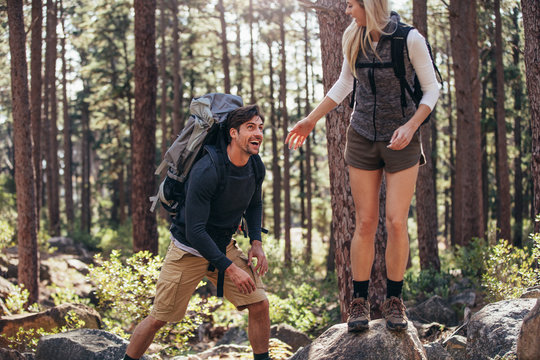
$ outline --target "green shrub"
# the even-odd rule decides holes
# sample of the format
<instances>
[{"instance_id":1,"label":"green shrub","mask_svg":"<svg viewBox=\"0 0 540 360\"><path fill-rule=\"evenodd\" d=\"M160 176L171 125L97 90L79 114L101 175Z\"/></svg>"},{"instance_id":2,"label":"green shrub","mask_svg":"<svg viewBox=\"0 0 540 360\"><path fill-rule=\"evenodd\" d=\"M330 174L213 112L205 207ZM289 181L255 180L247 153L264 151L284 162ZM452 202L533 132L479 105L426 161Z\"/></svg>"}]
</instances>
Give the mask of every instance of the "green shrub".
<instances>
[{"instance_id":1,"label":"green shrub","mask_svg":"<svg viewBox=\"0 0 540 360\"><path fill-rule=\"evenodd\" d=\"M96 285L96 294L99 301L98 307L107 330L125 338L129 337L126 331L146 317L150 311L160 268L163 260L160 256L154 256L146 251L137 253L126 259L124 264L120 256L120 251L113 249L108 260L103 259L99 253L95 257L96 266L90 266L90 272L87 279ZM156 342L161 342L165 347L164 351L171 356L184 350L189 337L193 336L195 330L204 319L209 317L210 310L215 304L209 300L194 296L191 300L185 317L181 322L164 326L156 336Z\"/></svg>"},{"instance_id":2,"label":"green shrub","mask_svg":"<svg viewBox=\"0 0 540 360\"><path fill-rule=\"evenodd\" d=\"M471 242L466 246L456 246L455 259L457 269L460 269L463 276L473 279L479 279L485 271L485 267L489 249L489 245L487 241L481 238L473 238Z\"/></svg>"},{"instance_id":3,"label":"green shrub","mask_svg":"<svg viewBox=\"0 0 540 360\"><path fill-rule=\"evenodd\" d=\"M20 314L26 312L39 312L40 310L39 304L36 303L29 306L28 305L29 291L22 285L15 285L13 289L10 293L7 298L2 300L9 314Z\"/></svg>"},{"instance_id":4,"label":"green shrub","mask_svg":"<svg viewBox=\"0 0 540 360\"><path fill-rule=\"evenodd\" d=\"M438 295L442 297L447 297L449 294L449 288L454 278L449 272L440 272L430 269L428 270L422 270L416 274L412 271L408 271L405 275L404 279L403 294L403 298L406 300L411 300L415 299L419 300L423 300L435 295Z\"/></svg>"},{"instance_id":5,"label":"green shrub","mask_svg":"<svg viewBox=\"0 0 540 360\"><path fill-rule=\"evenodd\" d=\"M536 267L538 260L537 249L535 258L535 251L540 245L540 236L536 235L532 236L533 246L521 249L513 246L505 240L501 240L494 246L489 249L488 256L485 263L485 272L482 276L482 285L487 289L488 300L493 301L499 301L504 299L519 298L526 288L533 286L539 283L538 278L538 270Z\"/></svg>"}]
</instances>

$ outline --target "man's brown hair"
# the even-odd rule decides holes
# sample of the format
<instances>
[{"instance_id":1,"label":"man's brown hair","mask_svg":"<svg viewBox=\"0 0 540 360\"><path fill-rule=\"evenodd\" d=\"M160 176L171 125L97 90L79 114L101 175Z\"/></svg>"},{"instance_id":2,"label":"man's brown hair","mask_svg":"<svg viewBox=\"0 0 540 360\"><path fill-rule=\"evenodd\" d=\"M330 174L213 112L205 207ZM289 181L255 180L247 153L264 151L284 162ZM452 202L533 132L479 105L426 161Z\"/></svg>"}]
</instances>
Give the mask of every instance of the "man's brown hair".
<instances>
[{"instance_id":1,"label":"man's brown hair","mask_svg":"<svg viewBox=\"0 0 540 360\"><path fill-rule=\"evenodd\" d=\"M230 129L235 128L238 132L241 126L241 125L250 120L255 116L258 116L264 123L264 117L260 111L259 106L254 104L238 108L230 112L227 118L226 123L226 131L228 142L229 144L231 140L230 133Z\"/></svg>"}]
</instances>

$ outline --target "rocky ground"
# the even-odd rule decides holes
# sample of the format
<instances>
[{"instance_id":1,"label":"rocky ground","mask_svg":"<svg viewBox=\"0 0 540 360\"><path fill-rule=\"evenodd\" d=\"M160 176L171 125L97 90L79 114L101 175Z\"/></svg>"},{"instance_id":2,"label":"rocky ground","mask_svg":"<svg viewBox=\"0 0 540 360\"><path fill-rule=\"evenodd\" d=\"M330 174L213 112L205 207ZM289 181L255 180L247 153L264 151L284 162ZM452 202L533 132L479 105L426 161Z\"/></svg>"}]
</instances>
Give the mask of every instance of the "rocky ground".
<instances>
[{"instance_id":1,"label":"rocky ground","mask_svg":"<svg viewBox=\"0 0 540 360\"><path fill-rule=\"evenodd\" d=\"M421 359L436 360L499 359L540 360L540 288L531 289L519 299L510 300L484 305L473 289L464 286L457 294L447 299L435 296L418 304L408 303L409 328L406 332L398 333L388 331L382 320L373 320L368 331L348 334L346 324L334 325L313 341L308 336L288 325L273 325L271 347L275 359L307 360L370 359ZM50 297L55 290L49 286L54 283L59 287L71 287L76 294L83 298L92 298L92 286L87 281L88 266L92 261L92 253L66 238L55 238L50 242L57 250L52 254L42 254L40 301L49 308L41 313L13 315L8 314L6 308L1 309L0 328L4 336L0 338L0 359L22 359L51 360L79 359L118 360L122 358L127 342L114 334L101 330L103 326L100 315L91 307L79 304L64 304L54 307ZM210 341L208 336L200 336L201 342L192 344L196 354L182 357L170 357L175 360L224 359L251 359L251 354L245 330L237 328L213 328L210 323L200 327L201 333L213 333ZM42 328L46 330L65 325L65 315L71 311L86 322L87 328L41 337L35 353L21 353L7 349L7 337L12 336L20 329ZM0 297L5 298L13 289L17 272L16 249L9 249L0 261ZM153 347L149 353L159 352L160 347ZM465 309L463 313L455 310Z\"/></svg>"}]
</instances>

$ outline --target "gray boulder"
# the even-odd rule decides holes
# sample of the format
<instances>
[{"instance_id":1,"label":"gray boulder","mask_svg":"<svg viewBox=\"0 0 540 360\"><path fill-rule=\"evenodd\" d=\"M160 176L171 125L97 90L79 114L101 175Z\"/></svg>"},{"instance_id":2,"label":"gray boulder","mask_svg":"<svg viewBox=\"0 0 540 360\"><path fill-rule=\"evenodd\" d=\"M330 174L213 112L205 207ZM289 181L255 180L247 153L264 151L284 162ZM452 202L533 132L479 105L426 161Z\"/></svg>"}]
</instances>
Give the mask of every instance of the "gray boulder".
<instances>
[{"instance_id":1,"label":"gray boulder","mask_svg":"<svg viewBox=\"0 0 540 360\"><path fill-rule=\"evenodd\" d=\"M516 352L517 340L518 336L523 320L536 303L536 299L516 299L512 300L507 300L487 305L478 312L472 316L467 329L467 355L469 359L480 360L493 358L497 356L505 356Z\"/></svg>"},{"instance_id":2,"label":"gray boulder","mask_svg":"<svg viewBox=\"0 0 540 360\"><path fill-rule=\"evenodd\" d=\"M4 348L0 348L0 360L26 360L26 357L18 351Z\"/></svg>"},{"instance_id":3,"label":"gray boulder","mask_svg":"<svg viewBox=\"0 0 540 360\"><path fill-rule=\"evenodd\" d=\"M530 288L532 289L527 289L521 296L521 298L527 298L536 299L540 298L540 289L536 288Z\"/></svg>"},{"instance_id":4,"label":"gray boulder","mask_svg":"<svg viewBox=\"0 0 540 360\"><path fill-rule=\"evenodd\" d=\"M310 338L304 333L287 324L281 324L279 325L275 325L271 327L271 338L275 338L283 342L291 347L293 352L295 352L301 347L308 346L311 342Z\"/></svg>"},{"instance_id":5,"label":"gray boulder","mask_svg":"<svg viewBox=\"0 0 540 360\"><path fill-rule=\"evenodd\" d=\"M406 312L410 320L414 320L425 323L430 323L435 322L449 326L456 326L458 323L458 317L456 312L449 307L441 297L436 295L414 307L411 308Z\"/></svg>"},{"instance_id":6,"label":"gray boulder","mask_svg":"<svg viewBox=\"0 0 540 360\"><path fill-rule=\"evenodd\" d=\"M526 316L523 321L518 338L517 347L517 355L520 360L532 360L540 358L540 300L539 298L533 308Z\"/></svg>"},{"instance_id":7,"label":"gray boulder","mask_svg":"<svg viewBox=\"0 0 540 360\"><path fill-rule=\"evenodd\" d=\"M467 307L474 307L476 303L476 299L477 297L475 291L471 290L467 290L458 294L451 297L450 297L449 301L450 305L454 306Z\"/></svg>"},{"instance_id":8,"label":"gray boulder","mask_svg":"<svg viewBox=\"0 0 540 360\"><path fill-rule=\"evenodd\" d=\"M442 345L438 342L428 344L424 345L424 349L425 349L427 357L428 360L454 360L452 357Z\"/></svg>"},{"instance_id":9,"label":"gray boulder","mask_svg":"<svg viewBox=\"0 0 540 360\"><path fill-rule=\"evenodd\" d=\"M35 356L35 360L118 360L123 359L128 342L116 335L105 331L94 329L80 329L69 332L45 336L40 339ZM150 360L146 355L141 359Z\"/></svg>"},{"instance_id":10,"label":"gray boulder","mask_svg":"<svg viewBox=\"0 0 540 360\"><path fill-rule=\"evenodd\" d=\"M363 332L353 333L348 332L347 324L339 324L332 327L326 331L309 345L297 351L289 360L345 360L352 359L375 360L389 359L396 360L428 360L425 351L418 337L416 329L410 321L407 331L399 332L392 332L386 329L385 321L380 319L370 322L370 329Z\"/></svg>"},{"instance_id":11,"label":"gray boulder","mask_svg":"<svg viewBox=\"0 0 540 360\"><path fill-rule=\"evenodd\" d=\"M246 354L249 358L252 355L251 348L247 346L231 345L220 345L195 355L183 356L175 357L171 360L200 360L222 358L226 359L237 358L245 358Z\"/></svg>"},{"instance_id":12,"label":"gray boulder","mask_svg":"<svg viewBox=\"0 0 540 360\"><path fill-rule=\"evenodd\" d=\"M216 344L217 345L238 344L242 344L247 342L248 340L248 336L245 330L241 328L237 327L231 327Z\"/></svg>"},{"instance_id":13,"label":"gray boulder","mask_svg":"<svg viewBox=\"0 0 540 360\"><path fill-rule=\"evenodd\" d=\"M459 360L466 359L467 355L466 353L467 339L466 337L459 335L454 335L445 340L443 344L447 352L451 355L453 359Z\"/></svg>"}]
</instances>

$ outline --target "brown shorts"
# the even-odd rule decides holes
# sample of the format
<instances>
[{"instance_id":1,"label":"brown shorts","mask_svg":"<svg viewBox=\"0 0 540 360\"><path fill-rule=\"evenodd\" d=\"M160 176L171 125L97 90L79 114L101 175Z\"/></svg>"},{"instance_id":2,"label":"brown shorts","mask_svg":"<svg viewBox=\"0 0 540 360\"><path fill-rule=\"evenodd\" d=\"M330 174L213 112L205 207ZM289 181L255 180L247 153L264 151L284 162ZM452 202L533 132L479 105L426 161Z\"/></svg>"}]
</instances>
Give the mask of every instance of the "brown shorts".
<instances>
[{"instance_id":1,"label":"brown shorts","mask_svg":"<svg viewBox=\"0 0 540 360\"><path fill-rule=\"evenodd\" d=\"M345 151L345 160L348 165L358 169L369 170L375 170L384 168L386 172L392 173L407 169L415 165L420 162L420 166L425 163L425 159L419 138L418 133L414 135L410 143L402 150L394 150L387 148L389 141L371 141L360 135L349 125L347 132L347 139Z\"/></svg>"},{"instance_id":2,"label":"brown shorts","mask_svg":"<svg viewBox=\"0 0 540 360\"><path fill-rule=\"evenodd\" d=\"M218 271L208 271L209 262L205 259L191 254L180 249L171 243L163 264L156 287L156 295L150 315L156 319L167 322L178 322L184 317L189 301L199 282L206 276L212 283L216 284ZM236 287L230 278L226 275L224 281L224 297L239 309L246 308L244 306L266 300L266 296L263 283L258 275L247 263L248 259L237 245L235 241L231 241L227 248L226 256L251 276L256 285L257 289L250 294L243 294Z\"/></svg>"}]
</instances>

